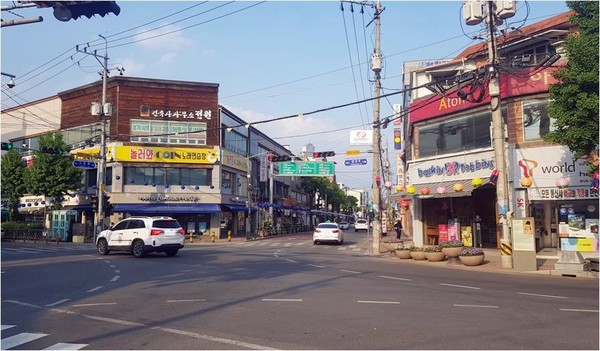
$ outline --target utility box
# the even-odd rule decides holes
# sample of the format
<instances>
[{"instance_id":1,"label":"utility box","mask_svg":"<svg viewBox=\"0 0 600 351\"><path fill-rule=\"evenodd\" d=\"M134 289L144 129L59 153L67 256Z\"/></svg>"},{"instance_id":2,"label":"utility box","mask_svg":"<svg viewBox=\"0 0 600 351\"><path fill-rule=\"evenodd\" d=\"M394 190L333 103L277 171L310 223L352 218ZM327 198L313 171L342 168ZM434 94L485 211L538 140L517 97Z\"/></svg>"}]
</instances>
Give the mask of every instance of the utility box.
<instances>
[{"instance_id":1,"label":"utility box","mask_svg":"<svg viewBox=\"0 0 600 351\"><path fill-rule=\"evenodd\" d=\"M52 235L55 240L57 238L61 241L71 241L73 234L73 224L76 223L78 213L74 210L54 210L51 215L52 221Z\"/></svg>"}]
</instances>

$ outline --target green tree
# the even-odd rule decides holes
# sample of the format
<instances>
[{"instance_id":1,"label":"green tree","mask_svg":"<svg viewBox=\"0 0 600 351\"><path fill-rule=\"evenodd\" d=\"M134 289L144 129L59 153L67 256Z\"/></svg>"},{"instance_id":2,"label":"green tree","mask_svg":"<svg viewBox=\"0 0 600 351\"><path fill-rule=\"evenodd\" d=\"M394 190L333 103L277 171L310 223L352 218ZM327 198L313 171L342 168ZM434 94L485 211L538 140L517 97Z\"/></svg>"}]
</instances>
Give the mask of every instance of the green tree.
<instances>
[{"instance_id":1,"label":"green tree","mask_svg":"<svg viewBox=\"0 0 600 351\"><path fill-rule=\"evenodd\" d=\"M559 82L549 87L551 101L548 108L550 116L554 118L554 124L555 130L547 134L544 139L551 142L565 145L573 152L576 158L588 155L588 164L592 172L598 169L598 156L596 148L598 144L599 126L599 63L599 7L597 1L568 1L566 5L577 13L571 17L570 21L579 27L579 31L569 35L565 41L565 49L568 60L566 67L557 70L553 75Z\"/></svg>"},{"instance_id":2,"label":"green tree","mask_svg":"<svg viewBox=\"0 0 600 351\"><path fill-rule=\"evenodd\" d=\"M73 156L68 154L69 149L67 144L63 140L61 133L53 134L44 135L39 138L39 144L40 150L34 152L34 158L33 165L28 174L27 180L29 185L29 192L35 195L44 195L54 199L54 209L61 209L61 203L60 198L73 192L80 187L83 175L83 169L72 167ZM55 153L41 152L42 148L49 148L60 151Z\"/></svg>"},{"instance_id":3,"label":"green tree","mask_svg":"<svg viewBox=\"0 0 600 351\"><path fill-rule=\"evenodd\" d=\"M15 220L18 213L18 206L20 202L20 199L27 191L26 175L28 171L27 167L20 153L16 150L12 149L2 156L1 165L1 186L3 196L7 198L9 202L9 216L11 221Z\"/></svg>"}]
</instances>

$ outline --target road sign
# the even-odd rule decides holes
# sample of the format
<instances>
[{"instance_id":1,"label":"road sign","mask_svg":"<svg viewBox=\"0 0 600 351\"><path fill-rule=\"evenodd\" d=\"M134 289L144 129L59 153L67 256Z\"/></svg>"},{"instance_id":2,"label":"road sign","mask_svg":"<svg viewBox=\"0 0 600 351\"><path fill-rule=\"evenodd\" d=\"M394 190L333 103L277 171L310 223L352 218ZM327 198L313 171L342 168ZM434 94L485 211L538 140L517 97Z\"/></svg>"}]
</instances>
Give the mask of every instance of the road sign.
<instances>
[{"instance_id":1,"label":"road sign","mask_svg":"<svg viewBox=\"0 0 600 351\"><path fill-rule=\"evenodd\" d=\"M353 150L348 150L346 151L346 155L359 155L361 153L360 150L352 149Z\"/></svg>"},{"instance_id":2,"label":"road sign","mask_svg":"<svg viewBox=\"0 0 600 351\"><path fill-rule=\"evenodd\" d=\"M347 166L363 165L367 165L368 164L368 160L363 158L364 159L348 159L344 161L344 165Z\"/></svg>"},{"instance_id":3,"label":"road sign","mask_svg":"<svg viewBox=\"0 0 600 351\"><path fill-rule=\"evenodd\" d=\"M279 176L333 176L335 167L334 166L334 162L279 162Z\"/></svg>"},{"instance_id":4,"label":"road sign","mask_svg":"<svg viewBox=\"0 0 600 351\"><path fill-rule=\"evenodd\" d=\"M77 168L91 169L95 169L97 167L96 162L95 162L92 160L74 160L73 162L73 166Z\"/></svg>"}]
</instances>

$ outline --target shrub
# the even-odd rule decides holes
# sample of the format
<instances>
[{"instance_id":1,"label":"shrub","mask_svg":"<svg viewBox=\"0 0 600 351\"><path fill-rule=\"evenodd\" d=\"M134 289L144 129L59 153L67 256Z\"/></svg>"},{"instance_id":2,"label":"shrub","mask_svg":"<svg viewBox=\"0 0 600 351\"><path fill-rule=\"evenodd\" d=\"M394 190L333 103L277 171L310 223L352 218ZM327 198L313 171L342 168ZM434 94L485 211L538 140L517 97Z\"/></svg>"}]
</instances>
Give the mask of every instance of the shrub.
<instances>
[{"instance_id":1,"label":"shrub","mask_svg":"<svg viewBox=\"0 0 600 351\"><path fill-rule=\"evenodd\" d=\"M460 240L451 240L444 242L440 243L440 245L439 246L443 248L446 247L460 247L464 246L464 243Z\"/></svg>"},{"instance_id":2,"label":"shrub","mask_svg":"<svg viewBox=\"0 0 600 351\"><path fill-rule=\"evenodd\" d=\"M419 252L423 251L423 248L422 247L418 247L412 246L410 250L412 252Z\"/></svg>"},{"instance_id":3,"label":"shrub","mask_svg":"<svg viewBox=\"0 0 600 351\"><path fill-rule=\"evenodd\" d=\"M442 248L438 245L434 245L432 246L428 246L424 248L424 251L427 252L442 252Z\"/></svg>"},{"instance_id":4,"label":"shrub","mask_svg":"<svg viewBox=\"0 0 600 351\"><path fill-rule=\"evenodd\" d=\"M412 251L412 250L414 247L413 245L407 246L406 246L402 244L400 245L395 249L397 250Z\"/></svg>"},{"instance_id":5,"label":"shrub","mask_svg":"<svg viewBox=\"0 0 600 351\"><path fill-rule=\"evenodd\" d=\"M33 223L13 222L4 222L0 227L4 230L20 230L39 229L43 229L46 227L42 224L38 223Z\"/></svg>"},{"instance_id":6,"label":"shrub","mask_svg":"<svg viewBox=\"0 0 600 351\"><path fill-rule=\"evenodd\" d=\"M459 254L459 256L475 256L484 255L484 253L482 249L474 247L465 247Z\"/></svg>"}]
</instances>

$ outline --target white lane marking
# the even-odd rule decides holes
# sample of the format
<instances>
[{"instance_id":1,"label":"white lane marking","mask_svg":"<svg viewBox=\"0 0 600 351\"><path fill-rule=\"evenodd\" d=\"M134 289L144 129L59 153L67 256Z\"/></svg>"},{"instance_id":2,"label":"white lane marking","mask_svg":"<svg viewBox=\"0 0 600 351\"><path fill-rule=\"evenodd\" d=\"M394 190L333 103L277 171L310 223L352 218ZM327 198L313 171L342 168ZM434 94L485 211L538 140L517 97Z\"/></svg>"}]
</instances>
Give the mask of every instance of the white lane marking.
<instances>
[{"instance_id":1,"label":"white lane marking","mask_svg":"<svg viewBox=\"0 0 600 351\"><path fill-rule=\"evenodd\" d=\"M1 329L0 330L4 330L9 329L15 327L15 325L1 325Z\"/></svg>"},{"instance_id":2,"label":"white lane marking","mask_svg":"<svg viewBox=\"0 0 600 351\"><path fill-rule=\"evenodd\" d=\"M460 285L448 284L444 283L440 283L439 285L453 287L463 288L468 289L480 290L480 288L476 287Z\"/></svg>"},{"instance_id":3,"label":"white lane marking","mask_svg":"<svg viewBox=\"0 0 600 351\"><path fill-rule=\"evenodd\" d=\"M455 304L452 306L457 307L465 307L482 308L499 308L499 306L489 305L469 305Z\"/></svg>"},{"instance_id":4,"label":"white lane marking","mask_svg":"<svg viewBox=\"0 0 600 351\"><path fill-rule=\"evenodd\" d=\"M3 300L3 302L6 302L15 304L29 307L36 308L43 308L40 306L28 303L22 302L15 300Z\"/></svg>"},{"instance_id":5,"label":"white lane marking","mask_svg":"<svg viewBox=\"0 0 600 351\"><path fill-rule=\"evenodd\" d=\"M307 266L310 266L318 268L325 268L325 266L318 265L314 264L307 264Z\"/></svg>"},{"instance_id":6,"label":"white lane marking","mask_svg":"<svg viewBox=\"0 0 600 351\"><path fill-rule=\"evenodd\" d=\"M47 348L41 349L44 350L78 350L83 348L89 345L90 344L82 344L62 343L58 343L56 344L51 346Z\"/></svg>"},{"instance_id":7,"label":"white lane marking","mask_svg":"<svg viewBox=\"0 0 600 351\"><path fill-rule=\"evenodd\" d=\"M49 334L37 333L22 333L5 338L0 341L2 349L5 350L10 349L23 344L36 340L43 337L47 336Z\"/></svg>"},{"instance_id":8,"label":"white lane marking","mask_svg":"<svg viewBox=\"0 0 600 351\"><path fill-rule=\"evenodd\" d=\"M560 311L571 312L584 312L599 313L599 310L593 310L575 309L559 309Z\"/></svg>"},{"instance_id":9,"label":"white lane marking","mask_svg":"<svg viewBox=\"0 0 600 351\"><path fill-rule=\"evenodd\" d=\"M229 339L191 332L183 331L169 328L157 327L153 327L152 329L158 330L174 334L186 336L198 339L203 339L232 345L237 346L234 348L246 348L250 349L267 350L272 350L274 349L263 345L254 344L236 340Z\"/></svg>"},{"instance_id":10,"label":"white lane marking","mask_svg":"<svg viewBox=\"0 0 600 351\"><path fill-rule=\"evenodd\" d=\"M273 299L267 298L261 300L264 302L301 302L304 300L300 299L283 299L285 298L280 299L272 298Z\"/></svg>"},{"instance_id":11,"label":"white lane marking","mask_svg":"<svg viewBox=\"0 0 600 351\"><path fill-rule=\"evenodd\" d=\"M112 262L108 260L103 261L108 264L109 264Z\"/></svg>"},{"instance_id":12,"label":"white lane marking","mask_svg":"<svg viewBox=\"0 0 600 351\"><path fill-rule=\"evenodd\" d=\"M296 263L297 261L290 259L286 258L285 260L289 262Z\"/></svg>"},{"instance_id":13,"label":"white lane marking","mask_svg":"<svg viewBox=\"0 0 600 351\"><path fill-rule=\"evenodd\" d=\"M115 276L109 281L113 282L119 279L121 277L118 275Z\"/></svg>"},{"instance_id":14,"label":"white lane marking","mask_svg":"<svg viewBox=\"0 0 600 351\"><path fill-rule=\"evenodd\" d=\"M118 304L114 302L112 303L99 303L81 304L77 304L71 306L73 307L80 307L97 306L105 306L110 305L114 305Z\"/></svg>"},{"instance_id":15,"label":"white lane marking","mask_svg":"<svg viewBox=\"0 0 600 351\"><path fill-rule=\"evenodd\" d=\"M364 300L358 300L357 303L370 304L400 304L400 302L394 301L382 301Z\"/></svg>"},{"instance_id":16,"label":"white lane marking","mask_svg":"<svg viewBox=\"0 0 600 351\"><path fill-rule=\"evenodd\" d=\"M546 295L542 294L526 293L522 292L518 292L517 294L531 296L546 297L550 298L563 299L567 299L567 297L562 296Z\"/></svg>"},{"instance_id":17,"label":"white lane marking","mask_svg":"<svg viewBox=\"0 0 600 351\"><path fill-rule=\"evenodd\" d=\"M353 248L352 251L359 251L362 249L358 248Z\"/></svg>"},{"instance_id":18,"label":"white lane marking","mask_svg":"<svg viewBox=\"0 0 600 351\"><path fill-rule=\"evenodd\" d=\"M142 324L128 321L110 318L100 317L99 316L87 315L84 314L83 316L89 319L108 322L122 325L131 326L146 327L147 325Z\"/></svg>"},{"instance_id":19,"label":"white lane marking","mask_svg":"<svg viewBox=\"0 0 600 351\"><path fill-rule=\"evenodd\" d=\"M114 273L116 274L120 274L120 270L115 270Z\"/></svg>"},{"instance_id":20,"label":"white lane marking","mask_svg":"<svg viewBox=\"0 0 600 351\"><path fill-rule=\"evenodd\" d=\"M89 293L94 292L103 288L102 286L98 286L96 287L91 289L87 291Z\"/></svg>"},{"instance_id":21,"label":"white lane marking","mask_svg":"<svg viewBox=\"0 0 600 351\"><path fill-rule=\"evenodd\" d=\"M111 264L109 267L114 268L112 269L116 268L116 266Z\"/></svg>"},{"instance_id":22,"label":"white lane marking","mask_svg":"<svg viewBox=\"0 0 600 351\"><path fill-rule=\"evenodd\" d=\"M340 271L344 272L357 274L361 274L362 272L355 271L342 269Z\"/></svg>"},{"instance_id":23,"label":"white lane marking","mask_svg":"<svg viewBox=\"0 0 600 351\"><path fill-rule=\"evenodd\" d=\"M53 303L47 304L44 306L48 307L52 307L63 303L70 300L71 299L64 299L57 301Z\"/></svg>"},{"instance_id":24,"label":"white lane marking","mask_svg":"<svg viewBox=\"0 0 600 351\"><path fill-rule=\"evenodd\" d=\"M177 300L167 300L167 303L172 303L189 302L203 302L207 300L205 299L181 299Z\"/></svg>"},{"instance_id":25,"label":"white lane marking","mask_svg":"<svg viewBox=\"0 0 600 351\"><path fill-rule=\"evenodd\" d=\"M407 278L403 278L387 276L378 276L381 278L396 280L407 281L412 281L412 280Z\"/></svg>"}]
</instances>

